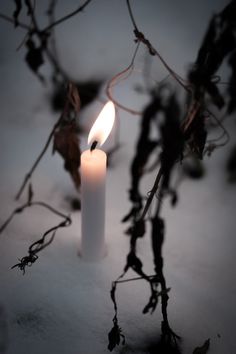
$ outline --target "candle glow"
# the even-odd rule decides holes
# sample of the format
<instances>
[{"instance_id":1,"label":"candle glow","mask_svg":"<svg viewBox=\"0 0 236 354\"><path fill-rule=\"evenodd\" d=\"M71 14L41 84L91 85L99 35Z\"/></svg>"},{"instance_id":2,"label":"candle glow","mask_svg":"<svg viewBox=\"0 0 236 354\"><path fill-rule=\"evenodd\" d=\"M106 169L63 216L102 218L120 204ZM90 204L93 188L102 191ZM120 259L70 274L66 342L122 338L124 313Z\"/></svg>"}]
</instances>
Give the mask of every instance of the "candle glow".
<instances>
[{"instance_id":1,"label":"candle glow","mask_svg":"<svg viewBox=\"0 0 236 354\"><path fill-rule=\"evenodd\" d=\"M114 105L112 101L108 101L104 107L103 108L98 117L94 123L89 133L88 138L88 144L90 144L94 141L96 141L101 145L99 146L103 145L110 133L112 129L114 123L115 117L115 109Z\"/></svg>"},{"instance_id":2,"label":"candle glow","mask_svg":"<svg viewBox=\"0 0 236 354\"><path fill-rule=\"evenodd\" d=\"M105 209L106 165L107 157L105 152L96 148L93 150L87 150L82 153L81 158L81 224L82 229L81 248L81 255L85 260L96 261L104 257L105 253ZM111 131L115 117L115 110L114 105L110 100L102 110L90 131L88 139L88 143L98 142L101 146L105 142Z\"/></svg>"}]
</instances>

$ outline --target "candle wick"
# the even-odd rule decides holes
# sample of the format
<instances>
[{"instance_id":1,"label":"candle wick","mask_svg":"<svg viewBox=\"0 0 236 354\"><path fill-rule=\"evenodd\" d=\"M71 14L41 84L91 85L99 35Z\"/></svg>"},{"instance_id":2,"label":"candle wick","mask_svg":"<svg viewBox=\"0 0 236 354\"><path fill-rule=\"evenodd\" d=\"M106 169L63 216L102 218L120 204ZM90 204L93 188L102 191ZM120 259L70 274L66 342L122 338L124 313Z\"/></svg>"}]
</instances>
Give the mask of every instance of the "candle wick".
<instances>
[{"instance_id":1,"label":"candle wick","mask_svg":"<svg viewBox=\"0 0 236 354\"><path fill-rule=\"evenodd\" d=\"M91 153L96 147L98 143L99 142L95 140L92 144L90 148Z\"/></svg>"}]
</instances>

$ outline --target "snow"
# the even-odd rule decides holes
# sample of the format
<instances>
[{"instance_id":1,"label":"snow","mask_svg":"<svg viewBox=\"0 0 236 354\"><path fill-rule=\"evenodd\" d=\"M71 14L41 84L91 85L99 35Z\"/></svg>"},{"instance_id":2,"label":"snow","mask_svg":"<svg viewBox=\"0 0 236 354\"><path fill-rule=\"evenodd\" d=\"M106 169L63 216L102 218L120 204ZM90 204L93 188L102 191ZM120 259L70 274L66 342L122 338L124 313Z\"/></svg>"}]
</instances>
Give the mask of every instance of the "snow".
<instances>
[{"instance_id":1,"label":"snow","mask_svg":"<svg viewBox=\"0 0 236 354\"><path fill-rule=\"evenodd\" d=\"M128 200L129 178L129 167L138 130L138 118L125 113L120 113L121 133L121 148L114 157L113 166L108 172L107 181L106 234L108 254L101 262L91 263L83 261L78 255L80 235L80 214L69 209L68 197L77 196L70 179L63 169L63 164L59 156L51 156L50 149L38 167L33 178L35 198L49 203L65 213L71 213L73 223L70 227L59 230L52 244L39 254L39 258L31 268L27 268L24 276L16 269L10 269L20 258L26 255L29 245L50 227L56 225L60 219L39 207L34 207L15 217L0 238L0 353L14 354L33 353L82 354L107 353L107 335L111 328L114 312L109 293L112 281L123 271L130 240L124 234L125 226L120 221L131 205ZM171 327L183 338L181 345L183 354L192 353L194 348L201 345L207 338L211 338L210 354L236 353L234 333L236 316L235 254L236 250L235 219L236 186L228 183L225 171L225 161L233 141L229 145L215 152L212 157L205 160L206 176L197 182L186 178L179 187L179 202L176 208L171 208L166 199L162 213L167 225L164 247L164 272L168 287L171 287L168 311ZM14 52L23 37L23 32L0 20L1 45L0 71L1 99L0 162L1 168L0 187L1 203L0 224L4 221L18 204L14 200L14 196L25 174L42 147L57 117L50 109L48 101L48 88L44 88L26 67L23 60L24 51ZM132 53L132 30L124 1L123 8L116 1L102 1L91 4L81 16L58 27L59 49L64 66L87 79L96 75L108 78L129 64ZM160 43L160 50L177 72L183 73L190 61L194 59L206 22L212 13L224 5L224 1L215 2L215 8L203 1L189 3L195 6L183 25L181 9L190 1L181 1L181 7L168 11L174 2L160 1L160 12L158 2L150 1L150 6L139 0L136 9L137 22L142 23L143 30L156 46ZM142 310L149 297L149 290L143 280L119 285L117 289L118 319L126 338L126 346L115 349L114 353L147 353L151 343L158 339L161 333L161 312L159 306L152 316L142 314ZM131 107L141 109L148 98L130 91L138 76L137 71L128 88L122 82L122 90L116 90L119 100L129 102ZM138 252L144 264L144 269L152 275L153 269L148 231L146 236L138 242ZM58 16L76 7L77 1L59 2ZM150 174L142 183L143 193L148 193L156 175ZM81 42L86 21L90 21L89 46L87 41ZM0 11L11 13L12 5L4 1L0 7ZM225 125L231 133L235 134L235 122L228 120ZM121 18L122 22L110 18L104 23L106 17L115 14ZM104 25L114 27L114 38ZM141 68L144 54L138 58L137 66ZM87 109L83 117L84 122L88 118L91 110ZM163 74L158 66L154 67L160 78ZM156 28L164 34L156 37ZM87 50L91 52L88 59L85 54ZM136 275L129 271L129 278ZM84 139L81 146L87 146ZM191 23L192 31L187 30Z\"/></svg>"}]
</instances>

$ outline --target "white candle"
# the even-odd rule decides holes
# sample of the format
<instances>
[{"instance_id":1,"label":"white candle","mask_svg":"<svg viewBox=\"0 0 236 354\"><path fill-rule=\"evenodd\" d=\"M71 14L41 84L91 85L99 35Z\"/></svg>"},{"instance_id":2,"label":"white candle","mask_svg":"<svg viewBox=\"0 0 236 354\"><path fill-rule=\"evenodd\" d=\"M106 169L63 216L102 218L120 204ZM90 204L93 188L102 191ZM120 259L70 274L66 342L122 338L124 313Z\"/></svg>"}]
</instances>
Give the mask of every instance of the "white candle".
<instances>
[{"instance_id":1,"label":"white candle","mask_svg":"<svg viewBox=\"0 0 236 354\"><path fill-rule=\"evenodd\" d=\"M81 156L81 230L82 234L81 241L81 255L86 260L93 261L97 261L105 256L105 211L106 165L107 157L105 152L99 149L98 149L84 151ZM108 102L104 107L91 129L88 139L89 144L95 141L101 145L103 144L110 133L114 122L115 114L114 106L112 102Z\"/></svg>"}]
</instances>

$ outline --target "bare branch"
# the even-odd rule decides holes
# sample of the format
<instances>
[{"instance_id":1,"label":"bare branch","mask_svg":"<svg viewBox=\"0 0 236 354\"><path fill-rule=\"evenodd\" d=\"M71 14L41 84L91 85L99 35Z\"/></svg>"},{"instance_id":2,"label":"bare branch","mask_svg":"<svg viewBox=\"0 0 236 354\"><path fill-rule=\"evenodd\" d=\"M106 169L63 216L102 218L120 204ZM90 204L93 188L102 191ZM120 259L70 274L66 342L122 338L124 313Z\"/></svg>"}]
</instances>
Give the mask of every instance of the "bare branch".
<instances>
[{"instance_id":1,"label":"bare branch","mask_svg":"<svg viewBox=\"0 0 236 354\"><path fill-rule=\"evenodd\" d=\"M151 43L138 28L138 27L134 19L134 18L130 4L130 0L126 0L129 13L132 23L134 27L134 32L137 42L141 42L146 45L148 49L150 54L154 56L156 55L162 63L172 77L186 90L190 92L190 88L189 87L181 77L176 73L171 68L160 54L153 46Z\"/></svg>"},{"instance_id":2,"label":"bare branch","mask_svg":"<svg viewBox=\"0 0 236 354\"><path fill-rule=\"evenodd\" d=\"M54 136L54 135L64 118L66 116L69 114L70 107L73 107L73 109L77 114L81 106L80 105L79 96L75 98L73 95L74 95L72 87L74 87L72 83L69 83L68 86L66 99L63 111L58 120L54 125L42 150L31 168L25 176L25 177L20 188L16 195L15 199L18 200L20 197L31 177L48 148Z\"/></svg>"},{"instance_id":3,"label":"bare branch","mask_svg":"<svg viewBox=\"0 0 236 354\"><path fill-rule=\"evenodd\" d=\"M54 27L71 18L76 15L80 12L82 12L85 8L92 0L91 0L84 1L86 2L74 11L66 15L52 23L44 29L44 32L46 32L50 30Z\"/></svg>"},{"instance_id":4,"label":"bare branch","mask_svg":"<svg viewBox=\"0 0 236 354\"><path fill-rule=\"evenodd\" d=\"M15 22L13 18L6 15L2 13L0 13L0 18L1 18L10 23L14 24ZM18 27L19 27L28 31L30 31L31 27L30 29L30 26L24 23L20 22L18 22Z\"/></svg>"},{"instance_id":5,"label":"bare branch","mask_svg":"<svg viewBox=\"0 0 236 354\"><path fill-rule=\"evenodd\" d=\"M42 150L31 168L25 176L25 177L22 184L17 193L15 198L17 201L20 197L27 184L38 165L48 148L50 144L56 130L59 126L61 122L62 118L62 116L60 116L60 117L54 126L48 137L48 138Z\"/></svg>"},{"instance_id":6,"label":"bare branch","mask_svg":"<svg viewBox=\"0 0 236 354\"><path fill-rule=\"evenodd\" d=\"M46 203L41 201L37 201L33 202L32 200L33 196L32 186L30 184L29 190L28 201L24 204L14 210L7 219L0 227L0 235L12 220L16 214L22 213L26 209L35 206L39 206L44 208L48 210L54 214L64 219L58 224L45 231L41 238L34 242L30 245L28 251L28 255L20 259L20 263L15 264L12 268L16 268L17 267L25 273L25 266L31 266L38 258L38 253L47 247L51 244L55 236L58 229L64 227L71 225L72 221L70 217L59 211L50 205ZM46 240L49 236L49 238L46 242Z\"/></svg>"}]
</instances>

